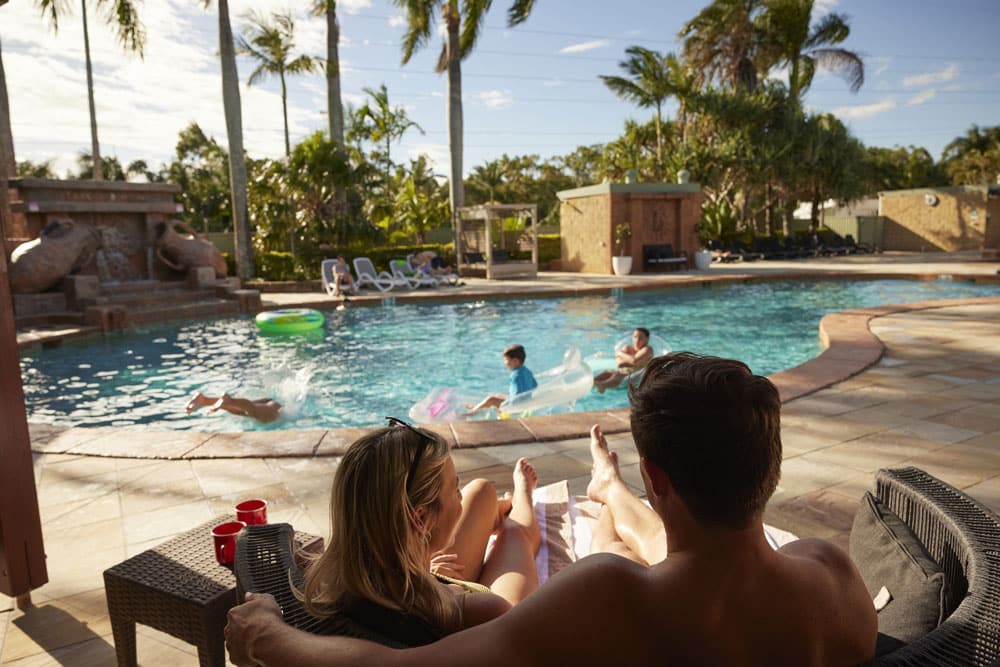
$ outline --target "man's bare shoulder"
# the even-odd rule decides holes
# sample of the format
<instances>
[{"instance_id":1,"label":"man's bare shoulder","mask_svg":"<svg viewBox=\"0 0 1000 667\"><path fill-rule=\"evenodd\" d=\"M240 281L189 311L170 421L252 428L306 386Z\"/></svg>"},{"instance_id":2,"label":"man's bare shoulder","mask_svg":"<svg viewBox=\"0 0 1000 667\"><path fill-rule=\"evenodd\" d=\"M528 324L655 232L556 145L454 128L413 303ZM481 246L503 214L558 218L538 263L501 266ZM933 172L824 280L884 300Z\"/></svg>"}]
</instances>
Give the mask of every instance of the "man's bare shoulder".
<instances>
[{"instance_id":1,"label":"man's bare shoulder","mask_svg":"<svg viewBox=\"0 0 1000 667\"><path fill-rule=\"evenodd\" d=\"M785 556L812 561L829 569L835 573L840 572L849 573L854 571L854 566L847 553L835 545L825 540L817 538L803 538L787 543L777 551Z\"/></svg>"}]
</instances>

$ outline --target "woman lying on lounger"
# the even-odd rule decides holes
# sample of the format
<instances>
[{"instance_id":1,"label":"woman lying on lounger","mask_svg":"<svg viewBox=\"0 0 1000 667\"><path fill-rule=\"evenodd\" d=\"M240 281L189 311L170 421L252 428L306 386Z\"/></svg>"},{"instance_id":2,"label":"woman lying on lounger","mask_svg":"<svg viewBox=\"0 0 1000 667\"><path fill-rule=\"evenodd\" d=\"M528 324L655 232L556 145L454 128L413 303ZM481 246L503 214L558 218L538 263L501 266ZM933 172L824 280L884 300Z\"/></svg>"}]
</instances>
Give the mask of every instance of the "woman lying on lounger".
<instances>
[{"instance_id":1,"label":"woman lying on lounger","mask_svg":"<svg viewBox=\"0 0 1000 667\"><path fill-rule=\"evenodd\" d=\"M388 418L392 424L351 444L334 476L330 509L332 529L327 549L308 568L300 597L311 614L322 616L342 614L352 621L397 644L414 646L430 643L450 633L488 621L510 609L539 586L534 562L541 538L531 498L538 476L526 459L519 459L513 469L514 496L498 500L491 482L478 478L461 489L448 445L434 434L413 428L400 420ZM498 536L489 554L485 554L489 538L494 533Z\"/></svg>"}]
</instances>

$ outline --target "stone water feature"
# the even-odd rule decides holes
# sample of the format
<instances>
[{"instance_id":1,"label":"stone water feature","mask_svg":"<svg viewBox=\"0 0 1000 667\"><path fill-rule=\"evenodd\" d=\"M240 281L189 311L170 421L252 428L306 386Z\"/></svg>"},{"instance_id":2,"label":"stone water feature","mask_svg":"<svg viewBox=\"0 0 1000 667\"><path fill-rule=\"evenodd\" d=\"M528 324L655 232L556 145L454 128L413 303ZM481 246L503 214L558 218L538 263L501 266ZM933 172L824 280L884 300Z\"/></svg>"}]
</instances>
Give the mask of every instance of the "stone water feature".
<instances>
[{"instance_id":1,"label":"stone water feature","mask_svg":"<svg viewBox=\"0 0 1000 667\"><path fill-rule=\"evenodd\" d=\"M241 289L237 278L226 278L221 252L175 218L183 209L175 200L181 188L170 184L142 184L110 181L35 179L24 178L9 181L11 219L5 249L16 256L32 253L43 257L61 243L73 242L67 228L83 239L83 229L94 232L101 242L96 251L69 258L66 271L72 273L52 285L37 286L33 280L21 281L30 287L14 294L14 306L19 325L26 317L36 323L46 317L71 321L75 312L83 321L106 329L126 326L130 320L147 322L178 317L256 311L260 306L259 292ZM141 314L141 318L129 318L129 311ZM73 254L75 247L59 252ZM40 245L50 243L48 251ZM196 300L202 307L191 306Z\"/></svg>"}]
</instances>

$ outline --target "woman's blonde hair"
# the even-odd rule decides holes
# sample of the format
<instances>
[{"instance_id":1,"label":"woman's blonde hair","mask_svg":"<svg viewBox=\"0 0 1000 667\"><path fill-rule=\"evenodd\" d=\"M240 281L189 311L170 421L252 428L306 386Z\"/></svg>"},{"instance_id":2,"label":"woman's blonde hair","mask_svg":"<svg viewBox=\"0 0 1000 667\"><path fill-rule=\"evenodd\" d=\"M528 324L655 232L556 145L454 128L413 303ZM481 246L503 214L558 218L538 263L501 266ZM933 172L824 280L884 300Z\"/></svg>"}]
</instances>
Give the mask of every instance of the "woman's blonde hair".
<instances>
[{"instance_id":1,"label":"woman's blonde hair","mask_svg":"<svg viewBox=\"0 0 1000 667\"><path fill-rule=\"evenodd\" d=\"M327 548L308 568L301 597L307 610L318 617L334 614L344 594L352 594L389 608L417 616L447 632L459 630L461 622L461 610L455 598L442 589L428 570L426 558L430 532L436 520L443 481L442 469L449 455L448 445L437 437L402 426L381 429L356 441L347 451L334 476L330 502L331 534ZM415 510L426 506L429 520L421 527L415 519ZM411 474L411 467L419 455L419 463Z\"/></svg>"}]
</instances>

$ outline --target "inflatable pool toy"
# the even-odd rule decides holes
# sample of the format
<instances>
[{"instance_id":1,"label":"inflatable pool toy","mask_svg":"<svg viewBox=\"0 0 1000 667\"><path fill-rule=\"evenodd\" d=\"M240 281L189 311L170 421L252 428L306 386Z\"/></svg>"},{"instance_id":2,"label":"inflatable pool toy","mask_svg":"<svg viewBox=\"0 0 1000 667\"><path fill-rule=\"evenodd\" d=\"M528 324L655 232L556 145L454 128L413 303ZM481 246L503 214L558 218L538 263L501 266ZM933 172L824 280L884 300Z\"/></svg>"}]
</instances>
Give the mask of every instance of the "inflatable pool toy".
<instances>
[{"instance_id":1,"label":"inflatable pool toy","mask_svg":"<svg viewBox=\"0 0 1000 667\"><path fill-rule=\"evenodd\" d=\"M483 398L483 394L475 394L455 388L434 388L426 396L411 407L408 413L410 420L419 423L441 423L485 419L495 416L495 410L483 410L479 412L470 414L467 405L475 405Z\"/></svg>"},{"instance_id":2,"label":"inflatable pool toy","mask_svg":"<svg viewBox=\"0 0 1000 667\"><path fill-rule=\"evenodd\" d=\"M606 371L612 371L618 368L615 355L607 355L602 352L598 352L584 359L596 374ZM650 336L648 344L653 350L655 357L671 352L671 348L665 339L654 334ZM630 333L617 341L614 347L615 353L627 346L632 344L632 335ZM633 374L635 378L629 376L629 382L639 381L642 375L641 370ZM616 386L622 388L626 387L624 382Z\"/></svg>"},{"instance_id":3,"label":"inflatable pool toy","mask_svg":"<svg viewBox=\"0 0 1000 667\"><path fill-rule=\"evenodd\" d=\"M483 398L484 392L477 393L455 388L435 388L411 407L408 414L411 420L420 423L434 423L488 419L497 416L502 419L529 414L542 414L554 408L569 406L589 392L593 382L593 372L582 359L578 348L570 347L565 351L561 365L535 375L538 384L536 388L510 398L501 405L498 416L494 410L484 410L471 414L467 405L475 405Z\"/></svg>"},{"instance_id":4,"label":"inflatable pool toy","mask_svg":"<svg viewBox=\"0 0 1000 667\"><path fill-rule=\"evenodd\" d=\"M525 416L529 414L535 415L548 413L554 408L565 406L572 408L575 401L589 393L593 384L593 372L589 365L583 360L580 351L575 347L570 347L564 352L562 363L558 366L535 375L538 385L535 389L519 394L503 402L499 409L501 418L520 415Z\"/></svg>"},{"instance_id":5,"label":"inflatable pool toy","mask_svg":"<svg viewBox=\"0 0 1000 667\"><path fill-rule=\"evenodd\" d=\"M323 314L316 310L303 308L263 311L255 317L255 324L262 332L271 333L300 333L313 330L322 326L325 320Z\"/></svg>"}]
</instances>

